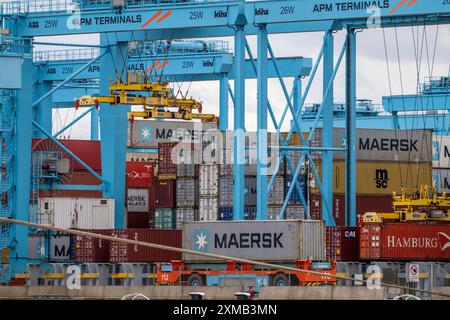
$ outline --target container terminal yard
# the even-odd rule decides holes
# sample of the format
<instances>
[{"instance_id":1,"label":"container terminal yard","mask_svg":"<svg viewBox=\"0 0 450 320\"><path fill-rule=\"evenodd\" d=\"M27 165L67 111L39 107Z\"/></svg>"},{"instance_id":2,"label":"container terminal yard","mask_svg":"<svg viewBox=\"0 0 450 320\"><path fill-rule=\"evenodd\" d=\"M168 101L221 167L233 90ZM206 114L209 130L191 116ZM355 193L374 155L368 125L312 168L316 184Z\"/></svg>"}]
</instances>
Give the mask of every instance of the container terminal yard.
<instances>
[{"instance_id":1,"label":"container terminal yard","mask_svg":"<svg viewBox=\"0 0 450 320\"><path fill-rule=\"evenodd\" d=\"M450 2L418 0L357 1L281 0L245 1L231 0L8 0L0 2L0 196L0 299L78 299L333 300L427 300L450 299L450 171L450 64L444 60L444 71L433 70L436 55L448 56L448 47L438 45L438 40L449 43ZM376 65L360 63L358 38L376 30L384 39ZM379 96L361 97L359 92L370 92L369 69L387 69L387 78L376 79L390 89ZM307 57L296 35L320 34L315 56ZM413 72L402 71L400 50L414 50ZM292 50L288 55L276 56L275 37L282 37ZM71 139L71 131L87 133L88 139ZM83 37L98 35L96 44L83 43ZM410 40L399 39L397 31L407 29ZM404 90L406 82L415 84L413 92ZM394 40L386 41L385 31L395 34ZM392 88L400 83L402 94L395 94ZM193 95L189 87L201 86Z\"/></svg>"}]
</instances>

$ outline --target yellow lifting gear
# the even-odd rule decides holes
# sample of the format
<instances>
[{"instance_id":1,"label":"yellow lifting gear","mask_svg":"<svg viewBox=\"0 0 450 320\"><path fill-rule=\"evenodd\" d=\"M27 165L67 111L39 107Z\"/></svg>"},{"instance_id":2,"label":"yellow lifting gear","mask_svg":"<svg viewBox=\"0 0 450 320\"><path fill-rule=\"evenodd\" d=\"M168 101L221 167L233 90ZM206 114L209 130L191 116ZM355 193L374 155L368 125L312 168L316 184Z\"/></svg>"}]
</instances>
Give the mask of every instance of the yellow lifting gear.
<instances>
[{"instance_id":1,"label":"yellow lifting gear","mask_svg":"<svg viewBox=\"0 0 450 320\"><path fill-rule=\"evenodd\" d=\"M414 190L412 194L408 196L405 188L402 188L402 195L397 196L395 192L393 194L393 213L382 213L368 212L364 214L363 219L364 222L380 222L383 220L393 220L405 222L408 221L450 221L450 199L445 192L439 195L435 187L431 187L427 185L422 185L419 190Z\"/></svg>"},{"instance_id":2,"label":"yellow lifting gear","mask_svg":"<svg viewBox=\"0 0 450 320\"><path fill-rule=\"evenodd\" d=\"M94 106L98 107L99 103L107 103L113 105L142 105L143 111L132 111L128 113L130 119L137 117L146 119L151 118L190 120L199 119L203 122L214 122L218 123L219 118L213 114L202 114L202 103L191 98L191 99L182 98L182 99L174 97L167 81L163 82L159 79L155 82L150 82L149 78L139 77L135 77L135 79L139 79L143 82L129 83L122 82L119 78L118 82L114 82L110 79L110 96L83 96L75 101L75 107L90 106ZM166 109L176 108L178 111L171 111ZM198 110L198 113L194 113L193 110ZM134 78L128 75L128 79Z\"/></svg>"}]
</instances>

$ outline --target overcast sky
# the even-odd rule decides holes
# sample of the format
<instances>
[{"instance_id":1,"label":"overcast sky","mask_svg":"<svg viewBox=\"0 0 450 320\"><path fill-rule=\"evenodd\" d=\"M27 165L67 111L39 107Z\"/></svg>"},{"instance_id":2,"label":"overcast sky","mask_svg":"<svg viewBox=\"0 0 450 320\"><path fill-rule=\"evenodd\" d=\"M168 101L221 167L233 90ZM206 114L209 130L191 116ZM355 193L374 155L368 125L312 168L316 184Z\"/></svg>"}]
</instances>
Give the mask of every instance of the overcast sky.
<instances>
[{"instance_id":1,"label":"overcast sky","mask_svg":"<svg viewBox=\"0 0 450 320\"><path fill-rule=\"evenodd\" d=\"M417 89L417 78L421 81L428 76L436 76L449 75L450 29L448 25L440 26L393 28L384 30L384 36L382 29L366 30L357 34L357 97L372 99L377 103L381 103L382 96L393 94L414 94ZM276 56L281 57L297 56L312 57L314 63L321 47L323 33L301 33L303 34L270 35L270 41ZM219 82L193 82L190 88L190 95L204 103L204 112L218 114ZM246 129L252 131L256 129L256 80L247 80L246 85ZM279 119L286 102L279 84L278 80L272 78L269 82L269 100ZM48 37L38 39L42 41L73 43L94 44L99 42L98 34L84 36ZM322 70L320 67L306 102L321 102L322 84ZM71 138L89 138L89 131L85 129L90 127L89 116L75 126L71 133ZM344 69L342 65L335 82L335 102L344 102ZM340 32L335 35L335 54L336 60L344 42L344 32ZM59 111L62 122L69 121L75 116L73 110L66 116L65 111ZM250 36L248 40L256 57L256 37ZM233 108L230 103L230 129L233 124ZM292 79L286 78L285 81L289 90L292 88ZM283 129L289 130L290 115L286 120ZM229 41L231 49L234 43L232 38L219 38ZM40 50L53 49L47 46L36 48ZM388 67L389 68L391 87L389 86ZM187 88L189 84L184 82L183 88ZM386 59L384 42L388 55ZM308 78L302 80L305 86Z\"/></svg>"}]
</instances>

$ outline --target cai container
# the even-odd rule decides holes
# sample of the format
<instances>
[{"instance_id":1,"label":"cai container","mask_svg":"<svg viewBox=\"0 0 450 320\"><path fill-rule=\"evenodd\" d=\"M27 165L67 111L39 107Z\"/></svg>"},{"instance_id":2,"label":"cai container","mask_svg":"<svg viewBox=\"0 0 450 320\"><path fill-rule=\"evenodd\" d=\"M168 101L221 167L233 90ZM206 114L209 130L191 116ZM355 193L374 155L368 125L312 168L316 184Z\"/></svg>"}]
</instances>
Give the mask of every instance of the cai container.
<instances>
[{"instance_id":1,"label":"cai container","mask_svg":"<svg viewBox=\"0 0 450 320\"><path fill-rule=\"evenodd\" d=\"M326 226L326 257L328 261L335 260L338 262L353 262L359 260L359 237L360 227L345 227L341 226L331 227Z\"/></svg>"},{"instance_id":2,"label":"cai container","mask_svg":"<svg viewBox=\"0 0 450 320\"><path fill-rule=\"evenodd\" d=\"M308 260L325 261L325 228L322 221L302 220L281 220L279 221L227 221L186 223L183 228L183 244L184 248L197 251L224 255L239 258L270 262L293 262L297 260ZM195 262L216 261L208 257L187 254L183 254L183 260Z\"/></svg>"}]
</instances>

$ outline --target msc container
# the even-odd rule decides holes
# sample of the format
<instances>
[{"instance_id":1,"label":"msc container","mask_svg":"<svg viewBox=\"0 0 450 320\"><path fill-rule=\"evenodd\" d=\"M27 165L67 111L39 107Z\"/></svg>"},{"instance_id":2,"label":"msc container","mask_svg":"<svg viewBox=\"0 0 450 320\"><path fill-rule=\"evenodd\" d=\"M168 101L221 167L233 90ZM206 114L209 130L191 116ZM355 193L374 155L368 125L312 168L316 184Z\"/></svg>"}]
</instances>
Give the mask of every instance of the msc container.
<instances>
[{"instance_id":1,"label":"msc container","mask_svg":"<svg viewBox=\"0 0 450 320\"><path fill-rule=\"evenodd\" d=\"M223 221L229 221L233 220L233 207L220 207L219 210L218 220Z\"/></svg>"},{"instance_id":2,"label":"msc container","mask_svg":"<svg viewBox=\"0 0 450 320\"><path fill-rule=\"evenodd\" d=\"M346 227L338 226L336 227L326 227L326 257L328 261L335 260L338 262L344 262L359 261L359 237L360 227Z\"/></svg>"},{"instance_id":3,"label":"msc container","mask_svg":"<svg viewBox=\"0 0 450 320\"><path fill-rule=\"evenodd\" d=\"M109 241L88 236L75 235L75 262L78 263L104 262L108 262L109 250ZM113 230L112 229L108 230L83 230L86 231L91 232L99 234L111 236L113 234Z\"/></svg>"},{"instance_id":4,"label":"msc container","mask_svg":"<svg viewBox=\"0 0 450 320\"><path fill-rule=\"evenodd\" d=\"M244 220L256 220L257 212L257 207L255 206L244 206Z\"/></svg>"},{"instance_id":5,"label":"msc container","mask_svg":"<svg viewBox=\"0 0 450 320\"><path fill-rule=\"evenodd\" d=\"M151 185L154 176L153 163L147 162L126 162L126 176L127 174L126 184L128 188L147 188Z\"/></svg>"},{"instance_id":6,"label":"msc container","mask_svg":"<svg viewBox=\"0 0 450 320\"><path fill-rule=\"evenodd\" d=\"M199 194L201 197L206 196L218 196L218 176L219 178L218 169L218 165L199 165Z\"/></svg>"},{"instance_id":7,"label":"msc container","mask_svg":"<svg viewBox=\"0 0 450 320\"><path fill-rule=\"evenodd\" d=\"M284 178L280 176L275 177L275 178L273 186L268 195L268 199L267 201L269 206L273 206L282 205L284 200ZM269 176L268 179L268 183L270 182L271 176Z\"/></svg>"},{"instance_id":8,"label":"msc container","mask_svg":"<svg viewBox=\"0 0 450 320\"><path fill-rule=\"evenodd\" d=\"M190 208L177 208L176 211L176 229L181 229L183 224L189 222L197 221L198 219L198 213L196 209Z\"/></svg>"},{"instance_id":9,"label":"msc container","mask_svg":"<svg viewBox=\"0 0 450 320\"><path fill-rule=\"evenodd\" d=\"M155 249L153 248L111 241L109 248L109 263L130 262L168 262L174 260L181 260L181 253L165 250ZM181 238L181 230L166 230L144 229L119 229L114 230L113 235L120 238L133 240L164 245L180 248L182 247Z\"/></svg>"},{"instance_id":10,"label":"msc container","mask_svg":"<svg viewBox=\"0 0 450 320\"><path fill-rule=\"evenodd\" d=\"M127 210L133 212L149 213L149 189L147 188L143 189L129 188L127 190Z\"/></svg>"},{"instance_id":11,"label":"msc container","mask_svg":"<svg viewBox=\"0 0 450 320\"><path fill-rule=\"evenodd\" d=\"M175 229L176 227L176 213L174 209L166 208L159 208L155 210L154 225L155 229Z\"/></svg>"},{"instance_id":12,"label":"msc container","mask_svg":"<svg viewBox=\"0 0 450 320\"><path fill-rule=\"evenodd\" d=\"M171 208L175 207L176 195L175 197L176 189L176 180L170 179L155 179L155 192L154 190L155 206L157 208Z\"/></svg>"},{"instance_id":13,"label":"msc container","mask_svg":"<svg viewBox=\"0 0 450 320\"><path fill-rule=\"evenodd\" d=\"M188 207L192 208L197 207L198 203L198 180L191 178L178 178L176 181L176 204L177 208Z\"/></svg>"},{"instance_id":14,"label":"msc container","mask_svg":"<svg viewBox=\"0 0 450 320\"><path fill-rule=\"evenodd\" d=\"M409 162L432 162L432 130L399 130L377 129L356 129L356 159L359 161L363 160L372 161L383 161L390 162L394 161ZM344 147L346 139L344 128L335 128L333 133L334 137L334 147ZM322 146L322 129L318 128L315 133L313 146ZM345 152L334 152L334 159L345 159Z\"/></svg>"},{"instance_id":15,"label":"msc container","mask_svg":"<svg viewBox=\"0 0 450 320\"><path fill-rule=\"evenodd\" d=\"M218 218L218 198L216 197L201 197L199 200L199 221L216 221Z\"/></svg>"},{"instance_id":16,"label":"msc container","mask_svg":"<svg viewBox=\"0 0 450 320\"><path fill-rule=\"evenodd\" d=\"M134 120L129 122L129 147L136 148L157 148L159 143L184 141L194 143L200 143L202 140L202 132L208 130L214 129L217 130L217 126L216 123L206 123L190 121L163 121L141 120Z\"/></svg>"},{"instance_id":17,"label":"msc container","mask_svg":"<svg viewBox=\"0 0 450 320\"><path fill-rule=\"evenodd\" d=\"M433 153L433 168L450 168L450 136L439 136L433 135L432 149Z\"/></svg>"},{"instance_id":18,"label":"msc container","mask_svg":"<svg viewBox=\"0 0 450 320\"><path fill-rule=\"evenodd\" d=\"M291 205L298 205L302 204L300 196L298 192L298 188L294 185L293 189L292 190L290 198L288 203ZM301 192L306 202L307 191L306 184L306 178L303 176L298 176L297 180L301 190ZM286 176L285 179L285 195L287 195L289 189L292 183L292 176ZM283 200L284 202L284 197Z\"/></svg>"},{"instance_id":19,"label":"msc container","mask_svg":"<svg viewBox=\"0 0 450 320\"><path fill-rule=\"evenodd\" d=\"M158 175L172 174L176 175L176 169L177 171L176 165L174 162L173 156L172 152L177 143L159 143L158 148L159 159L158 160Z\"/></svg>"},{"instance_id":20,"label":"msc container","mask_svg":"<svg viewBox=\"0 0 450 320\"><path fill-rule=\"evenodd\" d=\"M361 259L375 259L379 258L382 260L413 260L417 261L424 260L437 260L446 261L450 260L450 248L449 243L450 227L450 223L442 223L425 222L421 223L385 223L382 225L374 223L364 223L361 229L361 249L365 247L365 253L361 252ZM379 236L378 241L372 236L374 229L379 230Z\"/></svg>"},{"instance_id":21,"label":"msc container","mask_svg":"<svg viewBox=\"0 0 450 320\"><path fill-rule=\"evenodd\" d=\"M438 193L446 192L447 194L450 193L450 166L447 168L441 168L433 169L433 184L437 189Z\"/></svg>"},{"instance_id":22,"label":"msc container","mask_svg":"<svg viewBox=\"0 0 450 320\"><path fill-rule=\"evenodd\" d=\"M114 199L82 198L41 198L38 218L41 223L63 228L86 229L106 229L114 227Z\"/></svg>"},{"instance_id":23,"label":"msc container","mask_svg":"<svg viewBox=\"0 0 450 320\"><path fill-rule=\"evenodd\" d=\"M294 219L305 219L305 211L303 207L301 206L287 206L286 208L285 215L285 219L289 220Z\"/></svg>"},{"instance_id":24,"label":"msc container","mask_svg":"<svg viewBox=\"0 0 450 320\"><path fill-rule=\"evenodd\" d=\"M400 194L402 185L411 186L432 185L432 166L431 162L427 163L418 163L392 162L358 161L356 164L356 190L358 194L371 195L391 195L394 191ZM334 161L333 166L333 192L341 194L345 193L345 161ZM316 163L320 177L321 175L321 163ZM312 193L318 193L318 188L312 188Z\"/></svg>"},{"instance_id":25,"label":"msc container","mask_svg":"<svg viewBox=\"0 0 450 320\"><path fill-rule=\"evenodd\" d=\"M219 206L222 207L232 207L234 202L233 201L233 176L223 176L219 177Z\"/></svg>"},{"instance_id":26,"label":"msc container","mask_svg":"<svg viewBox=\"0 0 450 320\"><path fill-rule=\"evenodd\" d=\"M392 195L371 196L357 195L356 198L356 212L357 216L360 216L367 212L392 212L392 204L393 200ZM345 220L345 195L341 194L333 194L333 208L332 206L334 220L337 226L342 226L346 225ZM312 219L323 219L322 210L322 198L320 194L310 194L310 211Z\"/></svg>"},{"instance_id":27,"label":"msc container","mask_svg":"<svg viewBox=\"0 0 450 320\"><path fill-rule=\"evenodd\" d=\"M150 216L148 212L127 212L127 228L150 228Z\"/></svg>"},{"instance_id":28,"label":"msc container","mask_svg":"<svg viewBox=\"0 0 450 320\"><path fill-rule=\"evenodd\" d=\"M325 260L325 229L322 221L290 220L283 221L234 221L206 222L186 223L183 228L183 240L184 248L202 252L206 252L240 258L271 262L292 262L296 260ZM216 261L213 258L193 255L183 254L184 261Z\"/></svg>"}]
</instances>

